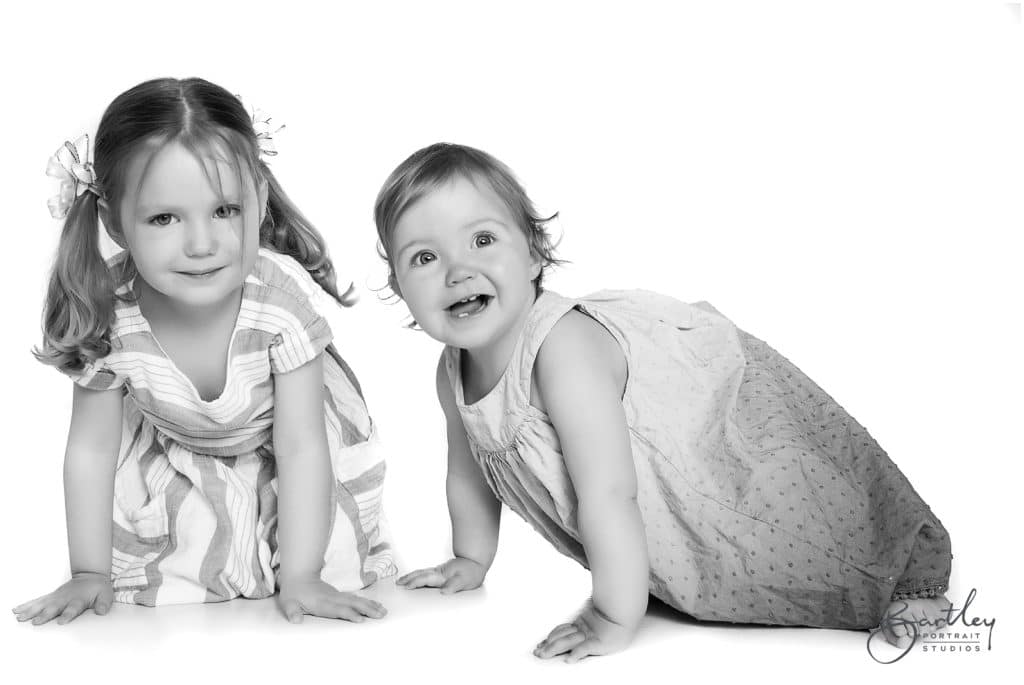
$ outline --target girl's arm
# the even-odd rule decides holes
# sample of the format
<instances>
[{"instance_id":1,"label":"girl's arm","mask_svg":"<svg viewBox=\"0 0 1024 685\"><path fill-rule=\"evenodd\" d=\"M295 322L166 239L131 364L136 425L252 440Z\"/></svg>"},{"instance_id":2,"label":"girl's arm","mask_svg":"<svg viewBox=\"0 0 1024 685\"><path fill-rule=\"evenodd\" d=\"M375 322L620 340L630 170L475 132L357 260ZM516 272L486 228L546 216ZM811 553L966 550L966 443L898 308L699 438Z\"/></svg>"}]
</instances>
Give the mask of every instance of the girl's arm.
<instances>
[{"instance_id":1,"label":"girl's arm","mask_svg":"<svg viewBox=\"0 0 1024 685\"><path fill-rule=\"evenodd\" d=\"M578 502L578 528L592 575L592 602L573 623L557 627L537 649L538 656L550 656L572 650L571 661L590 654L601 654L623 648L630 641L647 609L649 566L645 532L637 503L637 484L628 429L621 401L627 373L623 352L611 334L597 322L580 312L571 311L556 324L538 352L535 367L537 400L551 420L560 441L563 456Z\"/></svg>"},{"instance_id":2,"label":"girl's arm","mask_svg":"<svg viewBox=\"0 0 1024 685\"><path fill-rule=\"evenodd\" d=\"M113 489L115 468L121 441L123 392L121 388L102 391L91 390L75 385L74 389L71 420L64 462L64 483L67 529L72 579L53 592L14 608L19 621L32 620L34 624L41 624L59 616L58 623L65 623L75 618L90 607L98 614L105 614L112 604L111 569Z\"/></svg>"},{"instance_id":3,"label":"girl's arm","mask_svg":"<svg viewBox=\"0 0 1024 685\"><path fill-rule=\"evenodd\" d=\"M399 579L397 583L411 589L422 587L440 587L445 594L478 588L488 571L496 553L499 530L501 504L492 493L472 455L461 417L458 410L442 357L437 367L436 382L437 395L446 419L448 450L446 493L452 528L454 559L437 567L417 570Z\"/></svg>"},{"instance_id":4,"label":"girl's arm","mask_svg":"<svg viewBox=\"0 0 1024 685\"><path fill-rule=\"evenodd\" d=\"M289 621L298 623L307 614L361 622L364 616L378 619L386 613L380 604L353 594L340 592L320 579L329 532L334 483L325 425L323 360L320 354L312 361L290 372L275 375L273 443L277 467L278 485L279 604Z\"/></svg>"}]
</instances>

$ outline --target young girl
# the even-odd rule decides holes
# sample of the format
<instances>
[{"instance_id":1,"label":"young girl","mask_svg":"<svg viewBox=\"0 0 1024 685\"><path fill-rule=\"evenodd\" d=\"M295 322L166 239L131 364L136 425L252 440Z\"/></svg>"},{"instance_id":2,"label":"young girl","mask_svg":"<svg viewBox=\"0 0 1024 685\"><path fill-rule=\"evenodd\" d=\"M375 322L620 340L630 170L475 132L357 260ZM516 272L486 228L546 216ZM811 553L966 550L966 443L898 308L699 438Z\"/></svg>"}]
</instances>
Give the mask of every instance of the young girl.
<instances>
[{"instance_id":1,"label":"young girl","mask_svg":"<svg viewBox=\"0 0 1024 685\"><path fill-rule=\"evenodd\" d=\"M306 614L360 621L385 615L379 603L349 593L395 572L380 503L384 464L356 378L331 344L331 331L320 311L334 302L351 306L351 290L340 295L322 237L287 198L259 153L271 152L267 120L254 122L236 96L202 79L160 79L143 83L118 96L108 107L97 130L94 166L88 162L88 138L64 144L47 171L65 180L60 195L51 201L51 212L65 219L45 305L43 345L36 356L70 376L75 384L64 474L72 578L57 590L13 609L20 621L66 623L90 607L100 615L115 601L148 605L268 597L278 588L280 608L295 623ZM98 218L122 252L105 264L100 251Z\"/></svg>"},{"instance_id":2,"label":"young girl","mask_svg":"<svg viewBox=\"0 0 1024 685\"><path fill-rule=\"evenodd\" d=\"M415 571L397 581L408 588L439 587L446 593L479 587L495 555L501 502L511 507L559 550L591 569L593 596L573 621L555 627L534 651L541 658L565 653L570 661L623 648L630 642L647 608L648 593L680 610L704 620L848 628L874 628L892 602L889 641L905 643L914 633L909 619L942 610L952 557L945 529L878 445L838 404L777 352L739 329L708 305L689 305L645 291L607 291L573 300L540 288L545 268L557 261L543 220L509 170L493 157L472 148L440 143L416 152L394 171L377 197L375 219L393 290L405 300L417 325L446 346L437 369L437 393L448 422L447 494L453 530L454 558L437 567Z\"/></svg>"}]
</instances>

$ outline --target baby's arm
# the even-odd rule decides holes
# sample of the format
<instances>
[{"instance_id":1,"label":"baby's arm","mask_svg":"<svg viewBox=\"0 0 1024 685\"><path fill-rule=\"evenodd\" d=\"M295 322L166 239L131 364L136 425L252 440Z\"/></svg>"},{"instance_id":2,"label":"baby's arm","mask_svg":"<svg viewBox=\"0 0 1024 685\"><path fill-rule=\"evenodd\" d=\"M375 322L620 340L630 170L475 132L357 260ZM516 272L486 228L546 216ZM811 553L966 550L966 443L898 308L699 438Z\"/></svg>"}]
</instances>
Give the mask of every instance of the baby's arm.
<instances>
[{"instance_id":1,"label":"baby's arm","mask_svg":"<svg viewBox=\"0 0 1024 685\"><path fill-rule=\"evenodd\" d=\"M379 603L351 593L340 592L322 580L321 575L329 532L334 480L326 434L324 415L323 361L321 356L293 371L274 375L275 414L273 440L278 473L278 541L281 561L278 579L280 607L289 621L299 623L305 614L361 622L364 616L378 619L387 613Z\"/></svg>"},{"instance_id":2,"label":"baby's arm","mask_svg":"<svg viewBox=\"0 0 1024 685\"><path fill-rule=\"evenodd\" d=\"M578 528L592 575L593 599L573 622L556 627L536 649L537 656L548 657L568 651L571 662L592 654L603 654L622 649L631 641L647 608L649 566L645 533L637 502L637 485L628 429L621 400L627 374L624 356L617 342L603 326L582 313L572 311L557 323L540 348L535 365L537 401L550 418L558 436L567 470L578 500Z\"/></svg>"},{"instance_id":3,"label":"baby's arm","mask_svg":"<svg viewBox=\"0 0 1024 685\"><path fill-rule=\"evenodd\" d=\"M122 388L100 391L86 389L76 385L74 389L71 420L64 462L64 483L71 580L53 592L14 608L19 621L31 620L36 625L55 619L62 624L73 620L88 608L101 615L107 613L113 600L111 581L112 517L114 473L121 440Z\"/></svg>"},{"instance_id":4,"label":"baby's arm","mask_svg":"<svg viewBox=\"0 0 1024 685\"><path fill-rule=\"evenodd\" d=\"M461 416L458 411L442 358L438 365L436 381L438 398L446 418L448 449L448 462L446 482L447 499L452 528L454 558L440 566L414 571L396 581L410 589L422 587L441 587L441 592L445 594L474 589L481 585L496 553L500 518L500 503L493 495L471 453Z\"/></svg>"}]
</instances>

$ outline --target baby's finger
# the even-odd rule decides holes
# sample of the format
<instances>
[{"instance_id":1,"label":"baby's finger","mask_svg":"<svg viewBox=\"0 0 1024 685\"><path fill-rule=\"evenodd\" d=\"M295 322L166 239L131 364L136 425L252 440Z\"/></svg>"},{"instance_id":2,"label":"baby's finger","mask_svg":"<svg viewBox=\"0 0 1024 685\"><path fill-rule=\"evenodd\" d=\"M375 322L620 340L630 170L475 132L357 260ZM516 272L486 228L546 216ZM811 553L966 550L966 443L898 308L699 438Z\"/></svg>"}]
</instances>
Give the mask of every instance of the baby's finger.
<instances>
[{"instance_id":1,"label":"baby's finger","mask_svg":"<svg viewBox=\"0 0 1024 685\"><path fill-rule=\"evenodd\" d=\"M549 658L570 651L585 641L586 637L582 632L574 631L574 632L564 635L553 640L549 640L541 647L535 650L534 654L541 658Z\"/></svg>"},{"instance_id":2,"label":"baby's finger","mask_svg":"<svg viewBox=\"0 0 1024 685\"><path fill-rule=\"evenodd\" d=\"M592 638L588 638L571 650L566 659L566 663L575 663L588 656L602 654L603 650L600 649L600 645Z\"/></svg>"},{"instance_id":3,"label":"baby's finger","mask_svg":"<svg viewBox=\"0 0 1024 685\"><path fill-rule=\"evenodd\" d=\"M417 569L400 577L396 582L396 584L404 585L409 582L426 574L431 574L439 572L439 567L431 567L427 568Z\"/></svg>"},{"instance_id":4,"label":"baby's finger","mask_svg":"<svg viewBox=\"0 0 1024 685\"><path fill-rule=\"evenodd\" d=\"M85 610L86 604L83 600L73 600L66 606L57 619L57 623L61 625L65 624L73 620L81 614Z\"/></svg>"},{"instance_id":5,"label":"baby's finger","mask_svg":"<svg viewBox=\"0 0 1024 685\"><path fill-rule=\"evenodd\" d=\"M93 605L93 610L96 615L105 615L110 611L112 599L103 597L96 600Z\"/></svg>"},{"instance_id":6,"label":"baby's finger","mask_svg":"<svg viewBox=\"0 0 1024 685\"><path fill-rule=\"evenodd\" d=\"M540 642L537 646L538 648L546 642L578 630L578 627L572 623L564 623L566 624L561 624L552 629L546 638Z\"/></svg>"},{"instance_id":7,"label":"baby's finger","mask_svg":"<svg viewBox=\"0 0 1024 685\"><path fill-rule=\"evenodd\" d=\"M420 571L414 572L408 576L406 581L403 585L408 589L415 589L425 587L440 587L446 580L445 575L436 569L425 569Z\"/></svg>"},{"instance_id":8,"label":"baby's finger","mask_svg":"<svg viewBox=\"0 0 1024 685\"><path fill-rule=\"evenodd\" d=\"M442 594L452 594L463 590L467 585L466 580L460 572L457 572L447 579L441 587L440 592Z\"/></svg>"}]
</instances>

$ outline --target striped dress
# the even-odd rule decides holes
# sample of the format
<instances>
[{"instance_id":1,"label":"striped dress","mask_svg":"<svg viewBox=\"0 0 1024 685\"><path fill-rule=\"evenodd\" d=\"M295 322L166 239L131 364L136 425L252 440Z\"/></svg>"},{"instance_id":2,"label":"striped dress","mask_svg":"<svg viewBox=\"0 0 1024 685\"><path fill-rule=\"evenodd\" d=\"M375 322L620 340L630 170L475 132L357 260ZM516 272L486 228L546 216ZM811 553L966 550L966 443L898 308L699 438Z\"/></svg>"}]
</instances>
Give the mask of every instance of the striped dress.
<instances>
[{"instance_id":1,"label":"striped dress","mask_svg":"<svg viewBox=\"0 0 1024 685\"><path fill-rule=\"evenodd\" d=\"M123 433L115 477L113 517L112 580L116 601L146 605L223 601L237 597L264 598L274 594L279 558L277 546L277 482L272 439L274 412L274 374L290 372L324 352L324 415L335 484L331 526L322 578L341 591L356 590L396 571L381 501L385 463L356 378L334 349L330 327L321 312L335 304L297 261L261 247L255 267L244 283L241 306L229 348L226 382L221 397L206 402L163 351L134 300L119 301L110 336L111 352L71 377L82 387L99 390L124 388ZM131 282L118 291L121 296L132 292Z\"/></svg>"}]
</instances>

